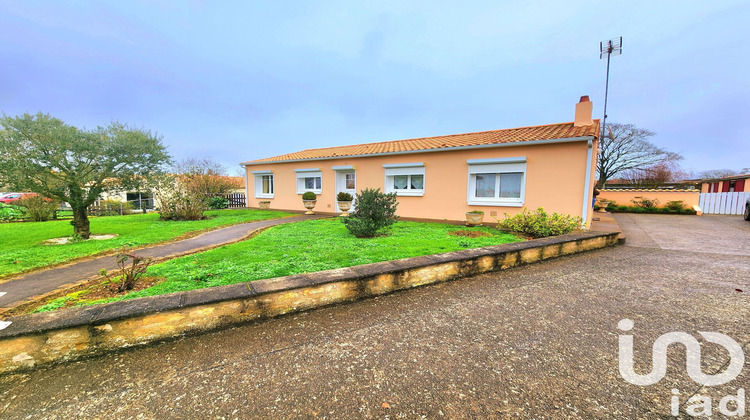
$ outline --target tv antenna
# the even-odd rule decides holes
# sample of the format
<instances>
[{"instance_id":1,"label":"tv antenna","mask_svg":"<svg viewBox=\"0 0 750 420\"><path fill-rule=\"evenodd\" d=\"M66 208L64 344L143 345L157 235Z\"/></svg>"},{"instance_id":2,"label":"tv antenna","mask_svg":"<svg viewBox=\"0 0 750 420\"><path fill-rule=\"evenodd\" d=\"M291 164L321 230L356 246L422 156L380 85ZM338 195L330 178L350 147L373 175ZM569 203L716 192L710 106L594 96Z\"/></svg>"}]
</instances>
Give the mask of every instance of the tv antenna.
<instances>
[{"instance_id":1,"label":"tv antenna","mask_svg":"<svg viewBox=\"0 0 750 420\"><path fill-rule=\"evenodd\" d=\"M600 59L603 59L606 55L607 61L604 106L604 111L602 125L602 137L606 135L607 104L608 100L608 89L610 65L610 60L611 56L622 55L622 37L618 37L607 41L600 42Z\"/></svg>"}]
</instances>

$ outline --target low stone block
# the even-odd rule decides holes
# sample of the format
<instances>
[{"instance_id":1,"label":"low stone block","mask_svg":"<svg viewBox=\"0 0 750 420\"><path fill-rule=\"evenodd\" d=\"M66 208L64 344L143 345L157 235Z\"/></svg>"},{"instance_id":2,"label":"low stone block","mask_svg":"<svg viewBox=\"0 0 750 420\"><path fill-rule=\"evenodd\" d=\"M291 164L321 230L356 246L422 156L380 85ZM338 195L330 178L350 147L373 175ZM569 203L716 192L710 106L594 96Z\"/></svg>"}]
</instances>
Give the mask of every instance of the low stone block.
<instances>
[{"instance_id":1,"label":"low stone block","mask_svg":"<svg viewBox=\"0 0 750 420\"><path fill-rule=\"evenodd\" d=\"M75 353L81 352L88 349L90 344L90 334L87 327L74 328L57 331L49 333L41 352L45 359L52 360L61 357L69 356Z\"/></svg>"},{"instance_id":2,"label":"low stone block","mask_svg":"<svg viewBox=\"0 0 750 420\"><path fill-rule=\"evenodd\" d=\"M520 259L524 264L528 264L536 262L541 259L541 252L540 248L533 248L529 249L525 249L520 252Z\"/></svg>"}]
</instances>

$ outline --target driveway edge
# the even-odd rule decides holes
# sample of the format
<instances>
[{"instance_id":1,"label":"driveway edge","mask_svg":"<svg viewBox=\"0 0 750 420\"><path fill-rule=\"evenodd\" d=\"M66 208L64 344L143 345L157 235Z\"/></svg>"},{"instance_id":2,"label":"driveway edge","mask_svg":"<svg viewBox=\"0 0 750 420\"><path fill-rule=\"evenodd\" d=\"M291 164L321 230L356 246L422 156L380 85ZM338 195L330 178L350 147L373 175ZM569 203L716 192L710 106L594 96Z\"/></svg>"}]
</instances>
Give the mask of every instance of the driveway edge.
<instances>
[{"instance_id":1,"label":"driveway edge","mask_svg":"<svg viewBox=\"0 0 750 420\"><path fill-rule=\"evenodd\" d=\"M386 294L396 291L529 264L549 259L617 245L617 232L582 232L562 236L378 263L188 291L92 306L19 316L7 319L12 323L0 332L0 374L22 371L46 364L71 360L128 347L142 345L183 335L204 332L232 325Z\"/></svg>"}]
</instances>

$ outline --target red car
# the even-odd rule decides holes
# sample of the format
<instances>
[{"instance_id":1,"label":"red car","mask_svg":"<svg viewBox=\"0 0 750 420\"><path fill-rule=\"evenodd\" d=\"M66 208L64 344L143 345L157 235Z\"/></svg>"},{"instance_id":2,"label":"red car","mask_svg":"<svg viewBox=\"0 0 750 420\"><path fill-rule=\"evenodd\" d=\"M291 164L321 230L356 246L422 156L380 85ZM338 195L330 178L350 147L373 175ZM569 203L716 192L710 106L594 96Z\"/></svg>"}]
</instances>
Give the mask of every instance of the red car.
<instances>
[{"instance_id":1,"label":"red car","mask_svg":"<svg viewBox=\"0 0 750 420\"><path fill-rule=\"evenodd\" d=\"M8 204L19 200L23 198L38 196L38 193L6 193L0 197L0 203Z\"/></svg>"}]
</instances>

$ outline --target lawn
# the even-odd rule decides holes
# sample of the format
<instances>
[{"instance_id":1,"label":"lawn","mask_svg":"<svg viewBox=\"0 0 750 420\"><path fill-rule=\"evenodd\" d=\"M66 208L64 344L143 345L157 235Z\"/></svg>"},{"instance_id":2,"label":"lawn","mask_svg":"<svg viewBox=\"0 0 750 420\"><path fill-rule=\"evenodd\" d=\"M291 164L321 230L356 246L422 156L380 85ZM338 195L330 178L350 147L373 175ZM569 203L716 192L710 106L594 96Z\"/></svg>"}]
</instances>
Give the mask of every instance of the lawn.
<instances>
[{"instance_id":1,"label":"lawn","mask_svg":"<svg viewBox=\"0 0 750 420\"><path fill-rule=\"evenodd\" d=\"M72 236L73 230L69 220L41 222L7 223L0 224L0 242L2 249L0 256L0 278L33 269L56 264L124 247L132 248L171 240L195 232L245 222L292 216L288 213L248 209L207 211L208 219L199 221L169 222L159 221L156 213L91 218L91 234L118 234L116 238L104 240L93 240L70 243L62 245L44 245L44 240Z\"/></svg>"},{"instance_id":2,"label":"lawn","mask_svg":"<svg viewBox=\"0 0 750 420\"><path fill-rule=\"evenodd\" d=\"M325 270L398 259L520 241L518 237L487 227L467 227L434 223L400 222L394 224L387 235L369 239L359 239L350 234L338 219L320 219L282 225L269 228L252 239L154 265L148 269L147 276L165 279L151 287L114 298L94 300L85 300L85 292L60 298L39 309L50 310L72 303L85 305L236 283L281 276ZM471 236L456 236L456 233Z\"/></svg>"}]
</instances>

